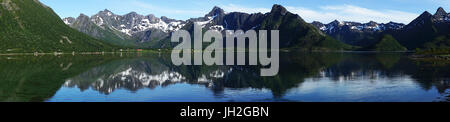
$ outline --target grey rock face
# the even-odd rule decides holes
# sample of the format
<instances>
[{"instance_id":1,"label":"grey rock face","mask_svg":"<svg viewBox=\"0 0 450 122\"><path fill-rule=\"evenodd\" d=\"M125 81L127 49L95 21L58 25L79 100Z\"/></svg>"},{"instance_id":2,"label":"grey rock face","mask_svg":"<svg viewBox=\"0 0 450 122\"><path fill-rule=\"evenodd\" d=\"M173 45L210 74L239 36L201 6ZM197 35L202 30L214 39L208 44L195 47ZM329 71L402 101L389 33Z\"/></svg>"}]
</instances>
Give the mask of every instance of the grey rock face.
<instances>
[{"instance_id":1,"label":"grey rock face","mask_svg":"<svg viewBox=\"0 0 450 122\"><path fill-rule=\"evenodd\" d=\"M141 43L152 41L158 41L165 38L172 32L181 28L185 23L184 21L172 19L165 17L158 18L151 14L146 16L141 15L135 12L131 12L127 14L123 15L117 15L110 11L106 9L90 17L85 16L85 15L76 19L70 17L62 19L68 25L73 25L73 22L78 21L81 23L87 24L89 21L102 29L107 30L113 31L113 33L122 33L120 34L114 34L123 38L128 38L136 40L136 42ZM87 25L80 25L76 26L71 26L92 36L96 37L98 35L91 33L85 31L92 30L92 29L87 28Z\"/></svg>"},{"instance_id":2,"label":"grey rock face","mask_svg":"<svg viewBox=\"0 0 450 122\"><path fill-rule=\"evenodd\" d=\"M450 13L448 13L441 7L439 7L435 14L433 16L433 21L440 23L449 23L450 21Z\"/></svg>"},{"instance_id":3,"label":"grey rock face","mask_svg":"<svg viewBox=\"0 0 450 122\"><path fill-rule=\"evenodd\" d=\"M67 17L69 18L64 18L63 20L66 25L70 25L74 23L72 22L75 22L76 19L72 17Z\"/></svg>"},{"instance_id":4,"label":"grey rock face","mask_svg":"<svg viewBox=\"0 0 450 122\"><path fill-rule=\"evenodd\" d=\"M222 31L225 30L246 30L255 29L260 26L261 23L265 16L264 14L260 13L256 13L252 14L237 12L225 13L224 10L218 7L214 7L210 12L203 17L189 19L187 22L191 24L197 24L201 25L206 29ZM188 28L187 30L193 30Z\"/></svg>"}]
</instances>

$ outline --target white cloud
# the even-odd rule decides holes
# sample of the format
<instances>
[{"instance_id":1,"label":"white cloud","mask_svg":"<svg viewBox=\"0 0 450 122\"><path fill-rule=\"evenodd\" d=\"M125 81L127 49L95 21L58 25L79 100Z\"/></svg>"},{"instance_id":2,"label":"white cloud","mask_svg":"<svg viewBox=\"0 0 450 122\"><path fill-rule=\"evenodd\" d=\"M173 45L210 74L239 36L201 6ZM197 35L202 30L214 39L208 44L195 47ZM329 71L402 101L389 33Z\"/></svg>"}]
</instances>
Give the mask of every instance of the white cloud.
<instances>
[{"instance_id":1,"label":"white cloud","mask_svg":"<svg viewBox=\"0 0 450 122\"><path fill-rule=\"evenodd\" d=\"M392 21L397 22L408 23L418 16L418 14L399 11L393 10L374 10L356 6L350 5L338 5L334 6L326 6L320 7L322 11L318 12L320 14L330 15L334 15L332 17L339 20L348 21L367 22L371 21L382 22L387 22ZM320 18L323 19L319 21L332 21L332 20L325 18ZM305 19L306 18L310 15L305 15ZM302 14L300 9L300 15ZM314 18L309 18L312 19Z\"/></svg>"},{"instance_id":2,"label":"white cloud","mask_svg":"<svg viewBox=\"0 0 450 122\"><path fill-rule=\"evenodd\" d=\"M323 6L316 10L311 9L302 7L298 7L288 6L286 7L290 12L298 14L307 22L318 21L325 23L328 23L335 20L345 21L366 22L372 21L386 23L391 21L395 22L399 22L407 24L417 17L419 14L400 11L394 10L376 10L350 5L334 5L332 6ZM270 9L264 8L253 8L231 4L227 5L221 6L225 11L233 12L237 11L238 12L254 13L261 12L263 13L270 12Z\"/></svg>"},{"instance_id":3,"label":"white cloud","mask_svg":"<svg viewBox=\"0 0 450 122\"><path fill-rule=\"evenodd\" d=\"M237 5L231 4L227 4L229 5L224 5L220 6L220 7L225 10L223 11L232 12L239 12L252 13L256 13L260 12L262 13L266 13L271 11L271 9L263 8L253 8Z\"/></svg>"}]
</instances>

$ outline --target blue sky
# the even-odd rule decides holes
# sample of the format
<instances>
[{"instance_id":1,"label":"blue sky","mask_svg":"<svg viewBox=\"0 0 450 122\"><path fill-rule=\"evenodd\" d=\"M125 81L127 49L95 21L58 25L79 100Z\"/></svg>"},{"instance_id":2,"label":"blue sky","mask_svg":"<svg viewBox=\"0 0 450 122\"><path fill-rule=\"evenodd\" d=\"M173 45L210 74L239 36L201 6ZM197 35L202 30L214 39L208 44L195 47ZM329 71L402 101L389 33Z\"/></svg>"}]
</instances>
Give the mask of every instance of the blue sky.
<instances>
[{"instance_id":1,"label":"blue sky","mask_svg":"<svg viewBox=\"0 0 450 122\"><path fill-rule=\"evenodd\" d=\"M52 8L62 17L76 17L81 13L88 15L92 15L104 9L108 9L117 14L122 15L133 11L144 15L153 14L157 16L166 16L170 18L180 19L184 20L190 18L203 16L215 6L219 6L229 13L235 11L251 13L260 12L269 12L272 4L280 4L284 6L290 11L299 15L308 22L319 21L326 23L330 22L334 20L363 22L367 22L371 20L378 22L387 22L392 21L397 22L408 23L424 11L428 11L433 13L441 6L450 11L450 0L42 0L40 1Z\"/></svg>"}]
</instances>

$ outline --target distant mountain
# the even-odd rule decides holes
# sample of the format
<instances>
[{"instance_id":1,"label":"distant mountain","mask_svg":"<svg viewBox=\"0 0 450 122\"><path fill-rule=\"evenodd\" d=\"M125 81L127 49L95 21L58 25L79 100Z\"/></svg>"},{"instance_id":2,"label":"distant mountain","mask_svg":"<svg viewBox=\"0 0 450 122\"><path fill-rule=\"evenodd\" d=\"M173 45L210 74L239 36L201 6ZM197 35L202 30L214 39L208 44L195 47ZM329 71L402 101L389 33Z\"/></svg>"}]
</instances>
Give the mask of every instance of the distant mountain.
<instances>
[{"instance_id":1,"label":"distant mountain","mask_svg":"<svg viewBox=\"0 0 450 122\"><path fill-rule=\"evenodd\" d=\"M99 40L92 38L85 34L79 32L65 25L58 15L50 8L41 3L37 0L0 0L0 51L1 53L42 52L51 52L60 51L64 52L99 51L110 51L114 49L114 47Z\"/></svg>"},{"instance_id":2,"label":"distant mountain","mask_svg":"<svg viewBox=\"0 0 450 122\"><path fill-rule=\"evenodd\" d=\"M324 24L319 22L313 22L312 24L327 34L345 43L352 45L364 47L364 49L372 48L379 44L381 38L385 38L385 35L391 35L403 46L410 50L415 50L416 48L425 49L450 48L450 13L448 13L440 6L434 15L426 11L407 25L392 22L384 24L379 24L375 22L363 23L334 21L328 24ZM392 46L396 47L395 45Z\"/></svg>"},{"instance_id":3,"label":"distant mountain","mask_svg":"<svg viewBox=\"0 0 450 122\"><path fill-rule=\"evenodd\" d=\"M439 48L450 48L450 14L445 12L445 11L441 6L434 15L426 11L417 18L407 25L400 31L391 32L397 39L400 43L406 47L411 50L418 48L426 49Z\"/></svg>"},{"instance_id":4,"label":"distant mountain","mask_svg":"<svg viewBox=\"0 0 450 122\"><path fill-rule=\"evenodd\" d=\"M379 40L376 39L380 38L382 32L392 30L398 30L402 29L405 25L401 23L390 22L388 23L377 23L372 21L367 23L349 22L335 20L335 21L332 22L327 24L320 23L322 22L314 21L312 24L317 28L334 38L343 42L347 44L364 47L373 45L374 44Z\"/></svg>"},{"instance_id":5,"label":"distant mountain","mask_svg":"<svg viewBox=\"0 0 450 122\"><path fill-rule=\"evenodd\" d=\"M71 17L63 19L66 24L82 32L92 36L99 39L105 40L111 43L120 45L144 47L151 46L161 40L169 37L170 33L183 27L184 21L172 19L165 17L158 18L151 14L146 16L141 15L134 12L129 13L124 15L117 15L106 9L90 17L82 14L76 19Z\"/></svg>"}]
</instances>

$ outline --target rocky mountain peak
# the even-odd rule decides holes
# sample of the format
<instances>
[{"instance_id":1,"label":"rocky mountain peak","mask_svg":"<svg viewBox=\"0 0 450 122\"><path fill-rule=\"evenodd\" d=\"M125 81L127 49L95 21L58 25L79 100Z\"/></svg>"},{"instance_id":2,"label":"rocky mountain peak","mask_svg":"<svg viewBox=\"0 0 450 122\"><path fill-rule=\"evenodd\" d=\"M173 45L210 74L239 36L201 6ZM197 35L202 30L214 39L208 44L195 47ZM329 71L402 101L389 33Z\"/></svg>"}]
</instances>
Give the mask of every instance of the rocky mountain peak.
<instances>
[{"instance_id":1,"label":"rocky mountain peak","mask_svg":"<svg viewBox=\"0 0 450 122\"><path fill-rule=\"evenodd\" d=\"M367 23L372 24L376 24L378 23L374 21L370 21Z\"/></svg>"},{"instance_id":2,"label":"rocky mountain peak","mask_svg":"<svg viewBox=\"0 0 450 122\"><path fill-rule=\"evenodd\" d=\"M450 22L450 13L448 13L441 7L439 7L435 14L434 13L433 20L436 22Z\"/></svg>"},{"instance_id":3,"label":"rocky mountain peak","mask_svg":"<svg viewBox=\"0 0 450 122\"><path fill-rule=\"evenodd\" d=\"M280 13L282 15L286 15L288 12L286 8L280 5L276 4L274 5L273 6L271 12L272 13Z\"/></svg>"},{"instance_id":4,"label":"rocky mountain peak","mask_svg":"<svg viewBox=\"0 0 450 122\"><path fill-rule=\"evenodd\" d=\"M130 17L135 17L139 16L139 14L133 11L134 12L131 12L127 14L123 15L125 16Z\"/></svg>"},{"instance_id":5,"label":"rocky mountain peak","mask_svg":"<svg viewBox=\"0 0 450 122\"><path fill-rule=\"evenodd\" d=\"M419 26L421 26L427 22L432 20L433 19L433 15L427 11L423 12L420 16L415 19L409 24L408 24L406 28L408 29L413 28Z\"/></svg>"},{"instance_id":6,"label":"rocky mountain peak","mask_svg":"<svg viewBox=\"0 0 450 122\"><path fill-rule=\"evenodd\" d=\"M99 11L97 15L104 16L110 16L114 14L110 11L111 10L106 9L102 11Z\"/></svg>"},{"instance_id":7,"label":"rocky mountain peak","mask_svg":"<svg viewBox=\"0 0 450 122\"><path fill-rule=\"evenodd\" d=\"M112 12L110 10L106 9L104 9L103 12Z\"/></svg>"},{"instance_id":8,"label":"rocky mountain peak","mask_svg":"<svg viewBox=\"0 0 450 122\"><path fill-rule=\"evenodd\" d=\"M331 25L339 26L344 25L344 22L338 21L339 20L335 20L329 23Z\"/></svg>"},{"instance_id":9,"label":"rocky mountain peak","mask_svg":"<svg viewBox=\"0 0 450 122\"><path fill-rule=\"evenodd\" d=\"M122 16L124 19L123 21L127 21L125 22L132 24L142 20L144 17L144 16L139 14L135 12L131 12Z\"/></svg>"},{"instance_id":10,"label":"rocky mountain peak","mask_svg":"<svg viewBox=\"0 0 450 122\"><path fill-rule=\"evenodd\" d=\"M152 14L148 14L150 15L145 16L145 19L148 19L150 23L158 23L160 20L160 18L158 18L154 15Z\"/></svg>"},{"instance_id":11,"label":"rocky mountain peak","mask_svg":"<svg viewBox=\"0 0 450 122\"><path fill-rule=\"evenodd\" d=\"M63 21L66 25L70 25L75 22L76 19L72 17L66 17L68 18L64 18Z\"/></svg>"},{"instance_id":12,"label":"rocky mountain peak","mask_svg":"<svg viewBox=\"0 0 450 122\"><path fill-rule=\"evenodd\" d=\"M374 26L378 25L378 23L373 21L369 21L371 22L365 23L370 26Z\"/></svg>"},{"instance_id":13,"label":"rocky mountain peak","mask_svg":"<svg viewBox=\"0 0 450 122\"><path fill-rule=\"evenodd\" d=\"M217 6L213 6L215 7L205 16L211 16L224 15L225 13L225 11L221 8Z\"/></svg>"},{"instance_id":14,"label":"rocky mountain peak","mask_svg":"<svg viewBox=\"0 0 450 122\"><path fill-rule=\"evenodd\" d=\"M89 20L89 16L86 15L82 13L78 16L80 17L77 17L77 19L80 18L88 18Z\"/></svg>"},{"instance_id":15,"label":"rocky mountain peak","mask_svg":"<svg viewBox=\"0 0 450 122\"><path fill-rule=\"evenodd\" d=\"M418 18L429 18L433 16L432 14L427 11L423 12Z\"/></svg>"},{"instance_id":16,"label":"rocky mountain peak","mask_svg":"<svg viewBox=\"0 0 450 122\"><path fill-rule=\"evenodd\" d=\"M439 7L435 14L435 16L446 16L447 14L447 12L441 7Z\"/></svg>"},{"instance_id":17,"label":"rocky mountain peak","mask_svg":"<svg viewBox=\"0 0 450 122\"><path fill-rule=\"evenodd\" d=\"M84 14L80 14L77 18L73 20L69 20L69 19L63 21L68 25L73 26L87 26L87 25L90 21L90 17ZM70 22L71 21L73 22Z\"/></svg>"},{"instance_id":18,"label":"rocky mountain peak","mask_svg":"<svg viewBox=\"0 0 450 122\"><path fill-rule=\"evenodd\" d=\"M172 19L165 16L162 16L160 19L165 22L168 23L180 21L181 20Z\"/></svg>"}]
</instances>

